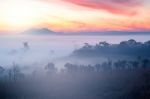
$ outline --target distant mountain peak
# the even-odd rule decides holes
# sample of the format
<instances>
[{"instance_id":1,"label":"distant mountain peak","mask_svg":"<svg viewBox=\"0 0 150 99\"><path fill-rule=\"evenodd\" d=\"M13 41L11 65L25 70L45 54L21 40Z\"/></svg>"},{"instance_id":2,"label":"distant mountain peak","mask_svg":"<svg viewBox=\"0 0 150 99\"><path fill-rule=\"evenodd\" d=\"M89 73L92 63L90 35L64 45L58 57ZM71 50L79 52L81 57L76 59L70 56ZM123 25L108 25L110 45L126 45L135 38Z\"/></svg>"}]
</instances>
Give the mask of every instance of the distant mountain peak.
<instances>
[{"instance_id":1,"label":"distant mountain peak","mask_svg":"<svg viewBox=\"0 0 150 99\"><path fill-rule=\"evenodd\" d=\"M42 35L71 35L75 36L76 35L81 35L79 36L84 35L88 35L92 36L93 34L93 36L98 35L96 36L101 35L150 35L150 31L102 31L104 32L100 31L90 32L91 31L87 32L86 31L78 32L55 32L47 28L32 28L28 30L27 30L22 33L27 34Z\"/></svg>"},{"instance_id":2,"label":"distant mountain peak","mask_svg":"<svg viewBox=\"0 0 150 99\"><path fill-rule=\"evenodd\" d=\"M53 35L57 34L57 33L47 28L34 28L27 30L22 33L29 34L41 35L45 34L43 35L48 34L46 35L50 34Z\"/></svg>"}]
</instances>

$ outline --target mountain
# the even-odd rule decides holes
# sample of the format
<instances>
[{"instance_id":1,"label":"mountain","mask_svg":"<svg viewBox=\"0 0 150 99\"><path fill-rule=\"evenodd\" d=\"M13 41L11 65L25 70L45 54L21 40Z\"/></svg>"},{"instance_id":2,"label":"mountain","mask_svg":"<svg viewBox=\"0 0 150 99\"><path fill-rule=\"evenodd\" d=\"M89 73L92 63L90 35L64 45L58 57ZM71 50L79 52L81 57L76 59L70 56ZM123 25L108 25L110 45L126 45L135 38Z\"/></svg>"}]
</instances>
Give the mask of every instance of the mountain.
<instances>
[{"instance_id":1,"label":"mountain","mask_svg":"<svg viewBox=\"0 0 150 99\"><path fill-rule=\"evenodd\" d=\"M150 35L150 31L97 31L95 32L76 32L70 33L70 35L87 35L94 36L98 35L96 36L101 35L107 35L105 36L109 35L113 36L111 35ZM65 34L69 34L69 33L67 33Z\"/></svg>"},{"instance_id":2,"label":"mountain","mask_svg":"<svg viewBox=\"0 0 150 99\"><path fill-rule=\"evenodd\" d=\"M47 28L34 28L30 29L26 31L22 32L25 34L29 34L40 35L64 35L68 36L66 35L70 36L68 35L73 36L71 35L75 36L79 36L77 35L83 36L81 35L86 36L93 36L98 35L96 36L101 35L150 35L150 31L103 31L89 32L81 31L83 32L55 32Z\"/></svg>"},{"instance_id":3,"label":"mountain","mask_svg":"<svg viewBox=\"0 0 150 99\"><path fill-rule=\"evenodd\" d=\"M61 33L55 32L46 28L39 28L41 29L36 28L32 28L32 29L27 30L22 33L27 34L41 35L57 35Z\"/></svg>"}]
</instances>

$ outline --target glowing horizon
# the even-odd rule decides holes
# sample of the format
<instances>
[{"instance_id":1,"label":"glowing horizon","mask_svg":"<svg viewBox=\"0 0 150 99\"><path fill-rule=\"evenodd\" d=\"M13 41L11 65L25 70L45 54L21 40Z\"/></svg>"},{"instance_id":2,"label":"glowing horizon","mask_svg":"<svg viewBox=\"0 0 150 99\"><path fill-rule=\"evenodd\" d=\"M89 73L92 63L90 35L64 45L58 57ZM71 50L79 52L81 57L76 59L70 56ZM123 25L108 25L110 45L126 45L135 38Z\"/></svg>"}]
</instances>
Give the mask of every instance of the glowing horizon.
<instances>
[{"instance_id":1,"label":"glowing horizon","mask_svg":"<svg viewBox=\"0 0 150 99\"><path fill-rule=\"evenodd\" d=\"M145 31L150 30L150 10L149 12L150 6L150 2L147 0L126 0L128 1L120 0L104 0L106 1L100 0L10 0L0 0L0 31L20 31L25 30L31 28L46 28L50 29L54 31L68 32L87 31Z\"/></svg>"}]
</instances>

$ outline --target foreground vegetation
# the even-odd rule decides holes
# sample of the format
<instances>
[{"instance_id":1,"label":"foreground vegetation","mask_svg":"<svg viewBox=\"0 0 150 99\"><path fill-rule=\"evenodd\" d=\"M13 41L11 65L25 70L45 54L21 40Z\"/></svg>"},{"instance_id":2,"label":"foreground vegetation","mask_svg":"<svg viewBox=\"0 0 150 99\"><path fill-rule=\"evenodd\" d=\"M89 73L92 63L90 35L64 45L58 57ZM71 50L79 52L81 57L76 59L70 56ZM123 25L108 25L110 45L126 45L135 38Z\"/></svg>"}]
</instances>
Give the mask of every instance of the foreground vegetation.
<instances>
[{"instance_id":1,"label":"foreground vegetation","mask_svg":"<svg viewBox=\"0 0 150 99\"><path fill-rule=\"evenodd\" d=\"M22 68L16 64L13 64L11 68L6 68L0 67L0 98L5 99L150 99L150 60L148 59L143 59L139 57L135 60L123 60L113 61L109 59L106 61L93 65L86 65L66 63L62 69L58 70L55 65L54 63L49 63L45 66L43 66L40 71L36 70L34 70L30 73L24 73Z\"/></svg>"}]
</instances>

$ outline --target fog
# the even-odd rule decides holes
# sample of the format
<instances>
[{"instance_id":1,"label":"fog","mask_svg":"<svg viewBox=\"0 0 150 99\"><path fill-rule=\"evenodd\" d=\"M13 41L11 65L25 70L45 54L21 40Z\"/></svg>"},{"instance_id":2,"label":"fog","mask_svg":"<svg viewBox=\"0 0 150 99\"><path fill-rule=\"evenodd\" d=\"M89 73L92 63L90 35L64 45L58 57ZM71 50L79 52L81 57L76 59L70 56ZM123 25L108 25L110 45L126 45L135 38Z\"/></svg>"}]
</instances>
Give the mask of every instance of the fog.
<instances>
[{"instance_id":1,"label":"fog","mask_svg":"<svg viewBox=\"0 0 150 99\"><path fill-rule=\"evenodd\" d=\"M113 63L110 59L100 64L90 65L66 63L63 67L65 67L59 71L58 70L56 66L55 68L55 64L51 63L46 64L45 66L41 65L42 67L40 70L37 68L32 72L28 74L23 72L24 69L19 68L19 65L15 64L10 68L5 69L7 68L0 67L0 97L3 99L59 99L107 99L144 99L148 99L150 98L149 94L150 72L150 60L146 59L138 58L137 60L129 61L125 60L121 60L114 62Z\"/></svg>"},{"instance_id":2,"label":"fog","mask_svg":"<svg viewBox=\"0 0 150 99\"><path fill-rule=\"evenodd\" d=\"M132 35L128 36L53 36L47 35L49 36L35 35L3 35L1 36L0 37L0 45L1 45L0 49L0 53L1 57L0 60L0 65L5 66L9 66L13 64L15 61L15 63L23 65L44 64L49 61L53 61L54 62L59 60L57 59L61 59L60 62L63 62L62 57L65 57L69 55L76 49L82 48L81 47L85 44L83 43L88 43L94 45L99 42L102 41L107 41L107 42L115 44L120 42L124 40L128 40L131 38L136 40L137 41L145 42L145 41L149 40L150 37L148 36L136 36ZM29 48L27 51L25 48L24 43L27 42L29 47Z\"/></svg>"},{"instance_id":3,"label":"fog","mask_svg":"<svg viewBox=\"0 0 150 99\"><path fill-rule=\"evenodd\" d=\"M0 37L0 77L0 98L5 99L149 99L150 90L149 86L150 82L150 61L149 54L150 42L145 42L149 40L149 36L84 36L48 36L18 35L8 36L4 35ZM136 53L143 53L141 57ZM123 55L129 58L122 58ZM119 57L115 57L113 54L117 55Z\"/></svg>"}]
</instances>

